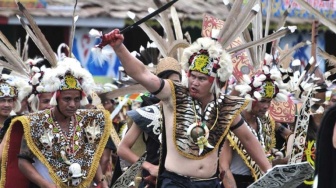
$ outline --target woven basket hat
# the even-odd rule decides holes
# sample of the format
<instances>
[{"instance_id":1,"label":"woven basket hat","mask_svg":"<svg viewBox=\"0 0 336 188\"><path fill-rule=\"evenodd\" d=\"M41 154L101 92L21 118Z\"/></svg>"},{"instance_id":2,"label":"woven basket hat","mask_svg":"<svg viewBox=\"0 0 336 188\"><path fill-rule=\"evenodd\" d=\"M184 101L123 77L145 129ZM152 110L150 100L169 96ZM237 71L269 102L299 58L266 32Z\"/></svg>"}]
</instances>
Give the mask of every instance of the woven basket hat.
<instances>
[{"instance_id":1,"label":"woven basket hat","mask_svg":"<svg viewBox=\"0 0 336 188\"><path fill-rule=\"evenodd\" d=\"M156 69L156 75L162 74L163 72L171 70L172 71L174 71L180 74L181 76L181 70L182 68L180 63L175 59L171 57L164 57L166 58L162 58L159 62Z\"/></svg>"}]
</instances>

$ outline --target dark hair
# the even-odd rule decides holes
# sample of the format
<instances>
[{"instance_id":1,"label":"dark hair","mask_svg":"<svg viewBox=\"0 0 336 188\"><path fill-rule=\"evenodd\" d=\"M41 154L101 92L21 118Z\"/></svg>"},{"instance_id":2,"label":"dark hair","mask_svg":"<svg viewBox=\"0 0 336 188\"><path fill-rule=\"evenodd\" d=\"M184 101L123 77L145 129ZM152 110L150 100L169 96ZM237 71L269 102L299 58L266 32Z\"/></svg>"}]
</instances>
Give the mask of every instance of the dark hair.
<instances>
[{"instance_id":1,"label":"dark hair","mask_svg":"<svg viewBox=\"0 0 336 188\"><path fill-rule=\"evenodd\" d=\"M89 94L87 97L87 99L90 105L91 103L92 105L92 98Z\"/></svg>"},{"instance_id":2,"label":"dark hair","mask_svg":"<svg viewBox=\"0 0 336 188\"><path fill-rule=\"evenodd\" d=\"M330 187L333 175L333 150L334 150L332 142L333 130L335 125L336 117L336 106L333 106L327 110L322 119L319 130L316 144L316 148L315 171L315 175L318 175L318 186L316 187L321 188Z\"/></svg>"},{"instance_id":3,"label":"dark hair","mask_svg":"<svg viewBox=\"0 0 336 188\"><path fill-rule=\"evenodd\" d=\"M310 115L308 127L307 138L307 140L316 140L317 138L317 129L318 129L316 124L314 120L314 117L311 115Z\"/></svg>"},{"instance_id":4,"label":"dark hair","mask_svg":"<svg viewBox=\"0 0 336 188\"><path fill-rule=\"evenodd\" d=\"M180 75L179 76L180 81L182 78L181 74L180 73L173 70L166 70L162 72L157 75L159 77L163 79L168 79L169 77L170 76L175 73L176 74Z\"/></svg>"},{"instance_id":5,"label":"dark hair","mask_svg":"<svg viewBox=\"0 0 336 188\"><path fill-rule=\"evenodd\" d=\"M107 93L102 93L98 95L101 100L101 102L102 104L106 102L106 101L110 99L107 98Z\"/></svg>"},{"instance_id":6,"label":"dark hair","mask_svg":"<svg viewBox=\"0 0 336 188\"><path fill-rule=\"evenodd\" d=\"M146 96L145 95L141 96L142 101L141 106L142 107L143 107L155 104L161 101L159 100L161 99L159 99L153 95L149 96Z\"/></svg>"},{"instance_id":7,"label":"dark hair","mask_svg":"<svg viewBox=\"0 0 336 188\"><path fill-rule=\"evenodd\" d=\"M51 68L51 65L47 59L43 58L37 62L35 63L37 64L33 65L39 68L41 68L43 65L47 68Z\"/></svg>"},{"instance_id":8,"label":"dark hair","mask_svg":"<svg viewBox=\"0 0 336 188\"><path fill-rule=\"evenodd\" d=\"M110 99L107 97L107 93L102 93L98 95L101 100L102 105L103 104L107 101L111 101L112 105L113 104L117 103L114 101L116 100Z\"/></svg>"}]
</instances>

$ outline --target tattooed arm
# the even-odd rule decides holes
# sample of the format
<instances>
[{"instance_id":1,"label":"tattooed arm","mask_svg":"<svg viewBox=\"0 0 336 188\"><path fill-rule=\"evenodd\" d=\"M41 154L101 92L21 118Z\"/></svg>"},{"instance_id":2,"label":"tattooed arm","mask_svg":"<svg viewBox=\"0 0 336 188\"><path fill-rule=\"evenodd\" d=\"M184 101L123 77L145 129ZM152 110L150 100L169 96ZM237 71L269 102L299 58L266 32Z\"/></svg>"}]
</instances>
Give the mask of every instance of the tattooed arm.
<instances>
[{"instance_id":1,"label":"tattooed arm","mask_svg":"<svg viewBox=\"0 0 336 188\"><path fill-rule=\"evenodd\" d=\"M31 181L40 187L47 188L56 188L56 185L53 184L44 179L38 172L32 164L34 156L33 154L28 147L25 139L23 135L23 137L21 143L20 153L18 156L18 165L21 172Z\"/></svg>"},{"instance_id":2,"label":"tattooed arm","mask_svg":"<svg viewBox=\"0 0 336 188\"><path fill-rule=\"evenodd\" d=\"M230 170L230 166L232 158L232 149L228 140L225 140L224 144L223 145L222 150L220 154L219 163L220 173L220 177L225 188L237 188L236 183L231 171Z\"/></svg>"},{"instance_id":3,"label":"tattooed arm","mask_svg":"<svg viewBox=\"0 0 336 188\"><path fill-rule=\"evenodd\" d=\"M281 123L277 123L276 122L275 127L276 132L280 134L283 138L287 140L288 138L292 133L292 131L283 125L279 124Z\"/></svg>"}]
</instances>

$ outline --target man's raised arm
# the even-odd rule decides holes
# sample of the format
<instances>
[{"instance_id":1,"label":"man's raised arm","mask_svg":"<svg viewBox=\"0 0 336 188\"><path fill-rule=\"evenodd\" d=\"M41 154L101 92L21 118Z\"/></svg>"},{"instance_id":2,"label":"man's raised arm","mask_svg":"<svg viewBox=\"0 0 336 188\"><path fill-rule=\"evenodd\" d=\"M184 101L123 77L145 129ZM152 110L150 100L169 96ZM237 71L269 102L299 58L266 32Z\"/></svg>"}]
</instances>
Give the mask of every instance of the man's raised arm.
<instances>
[{"instance_id":1,"label":"man's raised arm","mask_svg":"<svg viewBox=\"0 0 336 188\"><path fill-rule=\"evenodd\" d=\"M122 64L127 74L138 82L146 88L149 92L158 94L157 97L161 99L168 96L170 91L169 87L167 87L168 83L162 82L160 78L159 78L148 70L144 64L130 53L127 48L123 45L124 37L117 28L109 33L105 35L106 39L114 50ZM165 92L156 92L161 90Z\"/></svg>"}]
</instances>

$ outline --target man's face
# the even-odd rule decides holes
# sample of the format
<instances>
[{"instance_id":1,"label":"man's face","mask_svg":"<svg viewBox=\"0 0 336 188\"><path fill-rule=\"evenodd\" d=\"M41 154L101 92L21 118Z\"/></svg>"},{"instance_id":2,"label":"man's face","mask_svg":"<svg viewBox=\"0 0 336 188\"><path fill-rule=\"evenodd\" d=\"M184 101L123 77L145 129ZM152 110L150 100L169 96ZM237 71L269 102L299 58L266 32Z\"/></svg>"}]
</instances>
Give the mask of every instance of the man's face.
<instances>
[{"instance_id":1,"label":"man's face","mask_svg":"<svg viewBox=\"0 0 336 188\"><path fill-rule=\"evenodd\" d=\"M114 109L114 104L115 104L113 100L107 100L103 102L103 107L104 105L105 110L110 111L108 112L112 113Z\"/></svg>"},{"instance_id":2,"label":"man's face","mask_svg":"<svg viewBox=\"0 0 336 188\"><path fill-rule=\"evenodd\" d=\"M336 103L336 94L332 94L330 98L330 100L328 104L328 108L329 108L335 105Z\"/></svg>"},{"instance_id":3,"label":"man's face","mask_svg":"<svg viewBox=\"0 0 336 188\"><path fill-rule=\"evenodd\" d=\"M188 80L189 91L191 96L196 99L201 99L210 95L211 95L210 90L212 83L208 81L210 80L208 78L209 76L199 72L195 71L191 71Z\"/></svg>"},{"instance_id":4,"label":"man's face","mask_svg":"<svg viewBox=\"0 0 336 188\"><path fill-rule=\"evenodd\" d=\"M0 116L4 117L8 117L14 106L14 99L11 97L1 97L0 100Z\"/></svg>"},{"instance_id":5,"label":"man's face","mask_svg":"<svg viewBox=\"0 0 336 188\"><path fill-rule=\"evenodd\" d=\"M46 92L44 93L40 93L39 96L39 103L38 110L42 110L49 109L53 106L50 105L50 101L53 95L53 93L51 92Z\"/></svg>"},{"instance_id":6,"label":"man's face","mask_svg":"<svg viewBox=\"0 0 336 188\"><path fill-rule=\"evenodd\" d=\"M65 90L60 92L60 96L58 98L58 103L59 109L66 117L70 117L75 114L76 110L80 107L80 102L82 98L81 95L81 91L77 90Z\"/></svg>"},{"instance_id":7,"label":"man's face","mask_svg":"<svg viewBox=\"0 0 336 188\"><path fill-rule=\"evenodd\" d=\"M264 116L268 110L271 104L272 99L268 98L263 98L259 101L254 101L252 105L252 109L251 111L255 116L260 117Z\"/></svg>"}]
</instances>

